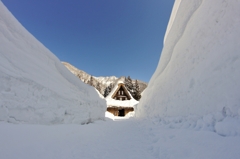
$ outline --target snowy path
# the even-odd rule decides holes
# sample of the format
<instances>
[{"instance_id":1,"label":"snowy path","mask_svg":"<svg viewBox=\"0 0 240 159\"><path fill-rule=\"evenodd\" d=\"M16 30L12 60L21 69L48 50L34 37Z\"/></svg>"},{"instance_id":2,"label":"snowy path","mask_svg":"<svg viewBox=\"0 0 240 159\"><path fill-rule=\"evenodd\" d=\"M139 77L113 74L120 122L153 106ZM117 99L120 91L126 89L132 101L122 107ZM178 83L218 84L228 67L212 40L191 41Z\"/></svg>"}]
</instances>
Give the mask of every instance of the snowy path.
<instances>
[{"instance_id":1,"label":"snowy path","mask_svg":"<svg viewBox=\"0 0 240 159\"><path fill-rule=\"evenodd\" d=\"M140 156L143 158L153 158L147 151L147 145L143 139L143 136L139 127L131 122L123 121L115 121L117 122L109 121L98 121L98 122L86 125L54 125L50 126L28 125L17 125L2 123L0 125L0 159L14 159L18 158L31 159L35 158L44 159L61 159L84 158L100 159L113 158L139 158Z\"/></svg>"},{"instance_id":2,"label":"snowy path","mask_svg":"<svg viewBox=\"0 0 240 159\"><path fill-rule=\"evenodd\" d=\"M17 125L5 123L0 123L0 159L53 159L113 159L142 159L160 158L162 159L173 158L196 158L240 158L240 137L223 137L209 131L197 131L185 129L169 129L157 126L145 121L141 122L133 119L128 120L112 121L111 120L103 121L98 121L94 123L86 125L53 125L49 126L41 125Z\"/></svg>"}]
</instances>

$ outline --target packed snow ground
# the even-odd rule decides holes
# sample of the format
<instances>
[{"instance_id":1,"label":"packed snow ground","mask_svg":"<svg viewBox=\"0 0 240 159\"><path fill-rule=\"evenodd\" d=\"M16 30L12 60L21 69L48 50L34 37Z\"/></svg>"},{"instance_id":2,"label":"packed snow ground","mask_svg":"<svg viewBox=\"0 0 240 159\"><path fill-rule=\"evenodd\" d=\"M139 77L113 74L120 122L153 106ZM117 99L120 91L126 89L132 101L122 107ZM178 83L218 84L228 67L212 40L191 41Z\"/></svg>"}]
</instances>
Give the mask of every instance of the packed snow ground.
<instances>
[{"instance_id":1,"label":"packed snow ground","mask_svg":"<svg viewBox=\"0 0 240 159\"><path fill-rule=\"evenodd\" d=\"M74 124L70 125L57 125L45 126L47 125L12 124L1 122L0 125L0 159L14 159L18 158L31 159L80 159L124 159L187 159L201 159L205 158L210 159L233 159L240 158L240 136L234 136L224 137L212 131L206 130L197 130L186 128L179 128L171 126L167 123L151 122L148 120L137 120L133 118L126 120L121 120L119 119L114 121L108 118L104 121L97 121L93 123L85 125L78 125ZM183 123L188 124L189 120Z\"/></svg>"}]
</instances>

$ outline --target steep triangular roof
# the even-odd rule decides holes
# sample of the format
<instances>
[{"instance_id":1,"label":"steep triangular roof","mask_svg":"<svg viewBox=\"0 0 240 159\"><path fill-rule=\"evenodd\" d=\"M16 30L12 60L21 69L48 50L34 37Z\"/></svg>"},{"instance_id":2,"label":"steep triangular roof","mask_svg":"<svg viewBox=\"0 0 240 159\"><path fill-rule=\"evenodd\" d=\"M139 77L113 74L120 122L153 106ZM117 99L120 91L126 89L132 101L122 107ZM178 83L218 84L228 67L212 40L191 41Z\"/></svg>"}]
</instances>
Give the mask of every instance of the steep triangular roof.
<instances>
[{"instance_id":1,"label":"steep triangular roof","mask_svg":"<svg viewBox=\"0 0 240 159\"><path fill-rule=\"evenodd\" d=\"M130 93L126 88L122 80L118 81L117 83L107 97L105 98L107 102L107 106L109 107L113 106L128 107L133 107L139 103L139 102L134 99ZM120 89L124 89L123 90L125 94L130 99L128 100L115 100L114 98L117 93Z\"/></svg>"},{"instance_id":2,"label":"steep triangular roof","mask_svg":"<svg viewBox=\"0 0 240 159\"><path fill-rule=\"evenodd\" d=\"M115 90L111 97L112 97L113 100L116 96L119 90L122 89L127 97L129 101L131 98L132 98L130 94L127 89L123 83L118 83L118 86Z\"/></svg>"}]
</instances>

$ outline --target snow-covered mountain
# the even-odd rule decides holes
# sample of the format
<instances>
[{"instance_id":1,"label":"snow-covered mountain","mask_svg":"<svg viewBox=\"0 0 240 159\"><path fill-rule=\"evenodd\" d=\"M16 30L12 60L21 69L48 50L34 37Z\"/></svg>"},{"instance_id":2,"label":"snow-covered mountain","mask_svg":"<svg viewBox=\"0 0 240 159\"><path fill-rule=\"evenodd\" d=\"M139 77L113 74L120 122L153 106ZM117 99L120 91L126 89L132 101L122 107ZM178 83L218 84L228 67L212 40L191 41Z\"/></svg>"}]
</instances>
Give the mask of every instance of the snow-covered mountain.
<instances>
[{"instance_id":1,"label":"snow-covered mountain","mask_svg":"<svg viewBox=\"0 0 240 159\"><path fill-rule=\"evenodd\" d=\"M194 0L188 1L180 0L176 0L174 6L165 36L164 46L158 66L149 83L148 87L144 93L145 94L139 103L137 115L143 117L152 117L156 116L161 117L170 117L194 115L218 114L207 118L214 122L221 120L226 116L240 116L240 50L240 1L232 0Z\"/></svg>"},{"instance_id":2,"label":"snow-covered mountain","mask_svg":"<svg viewBox=\"0 0 240 159\"><path fill-rule=\"evenodd\" d=\"M107 86L111 84L111 83L115 83L118 78L115 76L112 76L108 77L93 77L98 80L98 82L102 83L102 84Z\"/></svg>"},{"instance_id":3,"label":"snow-covered mountain","mask_svg":"<svg viewBox=\"0 0 240 159\"><path fill-rule=\"evenodd\" d=\"M87 73L83 71L78 69L72 65L66 62L62 62L63 65L64 63L65 68L66 66L68 70L76 76L82 80L80 81L84 81L82 82L87 83L90 79L91 75L90 75Z\"/></svg>"},{"instance_id":4,"label":"snow-covered mountain","mask_svg":"<svg viewBox=\"0 0 240 159\"><path fill-rule=\"evenodd\" d=\"M83 83L66 69L55 55L54 55L27 31L14 17L0 1L0 86L0 121L4 121L16 123L32 123L43 124L66 123L86 123L97 119L104 118L104 114L106 109L106 101L100 98L95 89Z\"/></svg>"},{"instance_id":5,"label":"snow-covered mountain","mask_svg":"<svg viewBox=\"0 0 240 159\"><path fill-rule=\"evenodd\" d=\"M119 80L124 77L119 77L119 78L115 76L103 77L98 77L92 76L93 77L93 81L94 85L98 85L96 84L99 83L101 88L101 94L105 94L104 93L105 88L111 84L113 84L115 85L118 81ZM69 63L65 62L61 62L67 67L67 69L84 82L87 83L90 79L91 77L91 75L75 67ZM140 92L141 92L147 87L147 83L140 80L138 80L138 83L140 88ZM135 82L135 80L132 81Z\"/></svg>"},{"instance_id":6,"label":"snow-covered mountain","mask_svg":"<svg viewBox=\"0 0 240 159\"><path fill-rule=\"evenodd\" d=\"M62 62L67 69L81 80L82 82L87 83L90 81L91 75L79 69L78 69L72 65L66 62ZM111 84L108 82L115 82L113 81L108 80L108 79L104 80L104 78L99 81L97 77L91 76L93 77L92 81L93 79L93 83L96 87L97 83L99 83L101 89L100 92L102 94L104 94L104 90L108 85L108 83ZM114 80L117 77L113 77ZM106 82L107 80L109 81L107 82Z\"/></svg>"}]
</instances>

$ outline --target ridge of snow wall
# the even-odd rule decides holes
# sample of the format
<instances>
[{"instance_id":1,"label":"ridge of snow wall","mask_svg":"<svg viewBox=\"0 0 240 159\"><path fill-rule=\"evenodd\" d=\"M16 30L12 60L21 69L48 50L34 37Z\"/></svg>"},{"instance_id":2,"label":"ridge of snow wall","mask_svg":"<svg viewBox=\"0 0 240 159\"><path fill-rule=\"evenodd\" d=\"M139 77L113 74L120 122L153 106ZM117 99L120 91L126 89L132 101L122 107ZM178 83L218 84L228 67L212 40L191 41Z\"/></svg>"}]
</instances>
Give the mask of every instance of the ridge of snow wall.
<instances>
[{"instance_id":1,"label":"ridge of snow wall","mask_svg":"<svg viewBox=\"0 0 240 159\"><path fill-rule=\"evenodd\" d=\"M176 0L171 17L172 21L168 27L169 31L165 35L165 42L157 69L151 79L142 99L140 101L136 115L138 117L170 117L194 115L204 115L216 112L224 112L227 110L230 114L240 116L240 36L240 1L232 0L215 0L211 1L203 0L180 1Z\"/></svg>"},{"instance_id":2,"label":"ridge of snow wall","mask_svg":"<svg viewBox=\"0 0 240 159\"><path fill-rule=\"evenodd\" d=\"M4 121L14 123L48 124L53 124L72 123L83 124L104 118L106 109L106 101L100 98L94 88L87 85L82 82L69 71L64 66L55 55L54 55L29 33L14 17L3 4L4 3L0 2L0 84L0 121Z\"/></svg>"}]
</instances>

